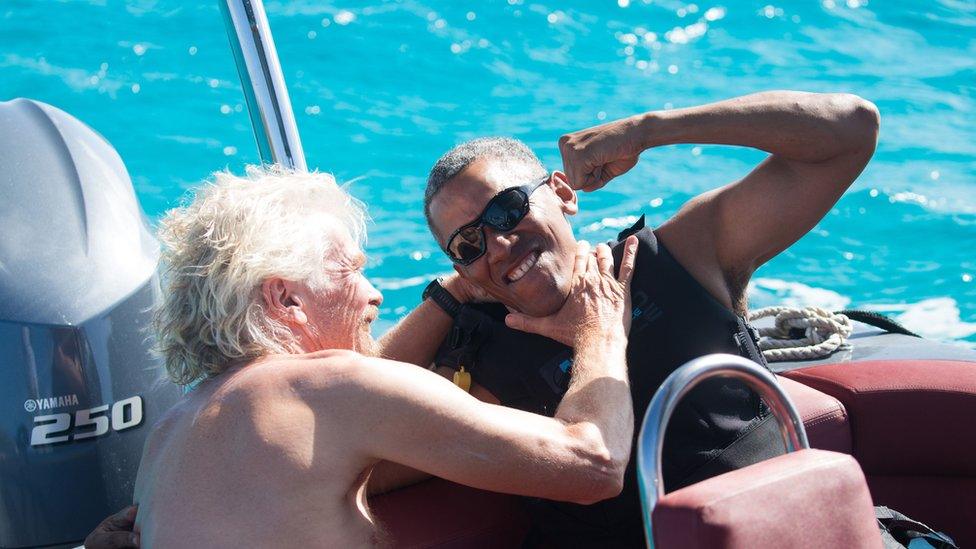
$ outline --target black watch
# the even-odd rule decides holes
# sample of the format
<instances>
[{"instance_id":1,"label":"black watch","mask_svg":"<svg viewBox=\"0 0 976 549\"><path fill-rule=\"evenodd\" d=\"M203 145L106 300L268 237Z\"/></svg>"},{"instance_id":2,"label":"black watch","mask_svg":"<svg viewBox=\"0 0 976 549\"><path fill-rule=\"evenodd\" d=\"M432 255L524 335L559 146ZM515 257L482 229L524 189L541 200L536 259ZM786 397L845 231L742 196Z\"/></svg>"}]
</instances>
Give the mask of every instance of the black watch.
<instances>
[{"instance_id":1,"label":"black watch","mask_svg":"<svg viewBox=\"0 0 976 549\"><path fill-rule=\"evenodd\" d=\"M455 297L441 285L443 278L436 278L429 283L423 292L422 299L430 298L451 317L455 318L459 312L462 305Z\"/></svg>"}]
</instances>

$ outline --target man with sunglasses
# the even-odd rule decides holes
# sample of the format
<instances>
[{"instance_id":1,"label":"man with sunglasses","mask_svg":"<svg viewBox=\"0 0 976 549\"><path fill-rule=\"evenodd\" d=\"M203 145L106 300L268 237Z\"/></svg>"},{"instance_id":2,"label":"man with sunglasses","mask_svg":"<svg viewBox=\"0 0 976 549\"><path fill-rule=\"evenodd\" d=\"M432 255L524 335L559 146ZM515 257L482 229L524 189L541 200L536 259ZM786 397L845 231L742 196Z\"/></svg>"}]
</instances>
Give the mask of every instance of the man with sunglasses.
<instances>
[{"instance_id":1,"label":"man with sunglasses","mask_svg":"<svg viewBox=\"0 0 976 549\"><path fill-rule=\"evenodd\" d=\"M413 338L409 361L420 365L433 361L448 375L452 369L471 374L474 394L513 407L551 416L564 394L574 358L568 344L579 327L562 323L552 316L568 296L575 239L567 218L578 211L576 190L594 191L633 168L644 149L684 143L748 146L771 154L743 179L693 198L673 217L653 230L640 221L618 238L636 235L641 243L631 291L634 318L627 353L635 416L640 419L664 377L689 359L715 352L738 353L764 364L753 330L746 324L746 286L754 270L812 229L865 167L877 144L878 112L872 104L853 95L767 92L687 109L649 112L562 136L559 143L565 171L548 173L529 148L511 139L485 138L459 145L440 158L431 171L425 198L425 212L431 231L459 274L431 285L424 294L453 325L449 331L428 330L429 338ZM665 439L664 481L668 491L782 453L777 431L758 397L737 381L713 380L694 389L677 409ZM631 463L621 496L588 507L534 499L538 530L558 546L643 546L635 468ZM422 316L412 315L387 337L402 339L430 325L430 310ZM435 358L432 340L445 339ZM612 246L619 262L621 242Z\"/></svg>"}]
</instances>

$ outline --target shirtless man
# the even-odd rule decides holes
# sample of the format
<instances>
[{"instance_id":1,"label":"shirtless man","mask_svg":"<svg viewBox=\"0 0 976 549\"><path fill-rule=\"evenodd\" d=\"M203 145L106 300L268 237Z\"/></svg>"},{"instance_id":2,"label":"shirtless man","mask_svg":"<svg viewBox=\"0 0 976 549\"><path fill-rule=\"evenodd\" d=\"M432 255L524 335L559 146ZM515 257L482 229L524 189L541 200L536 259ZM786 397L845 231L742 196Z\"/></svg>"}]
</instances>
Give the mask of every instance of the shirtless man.
<instances>
[{"instance_id":1,"label":"shirtless man","mask_svg":"<svg viewBox=\"0 0 976 549\"><path fill-rule=\"evenodd\" d=\"M591 253L584 242L578 248L570 296L552 320L580 327L573 341L577 362L571 386L553 419L481 402L432 371L375 356L401 356L395 342L374 343L369 332L382 297L360 273L365 261L359 242L363 232L362 207L324 174L272 173L251 168L247 180L219 173L215 184L201 189L190 206L170 211L160 228L170 275L156 323L159 347L172 381L195 387L154 426L146 445L135 488L136 526L143 547L355 547L384 544L380 525L374 523L364 496L372 471L397 463L472 487L588 504L618 494L629 457L633 423L624 353L630 316L627 298L637 241L632 242L618 278L606 245ZM424 303L411 314L411 322L449 323L435 305ZM467 291L459 278L447 283L460 295Z\"/></svg>"}]
</instances>

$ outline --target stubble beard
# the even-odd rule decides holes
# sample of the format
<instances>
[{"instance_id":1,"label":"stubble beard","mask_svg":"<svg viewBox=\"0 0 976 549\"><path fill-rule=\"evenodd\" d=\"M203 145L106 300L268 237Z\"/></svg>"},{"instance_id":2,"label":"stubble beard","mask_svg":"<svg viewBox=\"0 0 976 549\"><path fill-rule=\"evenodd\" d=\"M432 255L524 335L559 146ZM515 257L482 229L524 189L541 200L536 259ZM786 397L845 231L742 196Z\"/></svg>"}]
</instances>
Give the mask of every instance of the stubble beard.
<instances>
[{"instance_id":1,"label":"stubble beard","mask_svg":"<svg viewBox=\"0 0 976 549\"><path fill-rule=\"evenodd\" d=\"M365 329L360 332L354 343L354 351L362 355L370 357L375 357L379 356L379 350L376 342L373 338L370 332L369 325L367 325Z\"/></svg>"}]
</instances>

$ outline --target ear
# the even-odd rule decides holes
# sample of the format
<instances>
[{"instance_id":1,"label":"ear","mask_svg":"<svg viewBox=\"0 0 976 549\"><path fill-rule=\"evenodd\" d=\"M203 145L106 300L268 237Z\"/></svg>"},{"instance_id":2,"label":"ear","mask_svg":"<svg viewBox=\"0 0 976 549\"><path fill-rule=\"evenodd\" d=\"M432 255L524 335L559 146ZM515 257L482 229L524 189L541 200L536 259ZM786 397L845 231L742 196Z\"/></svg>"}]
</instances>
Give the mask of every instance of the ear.
<instances>
[{"instance_id":1,"label":"ear","mask_svg":"<svg viewBox=\"0 0 976 549\"><path fill-rule=\"evenodd\" d=\"M575 215L578 211L578 204L576 191L569 185L566 174L560 171L554 171L549 183L560 202L562 211L567 215Z\"/></svg>"},{"instance_id":2,"label":"ear","mask_svg":"<svg viewBox=\"0 0 976 549\"><path fill-rule=\"evenodd\" d=\"M308 323L307 315L304 309L303 299L296 284L290 281L275 277L267 279L262 283L261 290L264 304L269 316L285 323L303 325Z\"/></svg>"}]
</instances>

